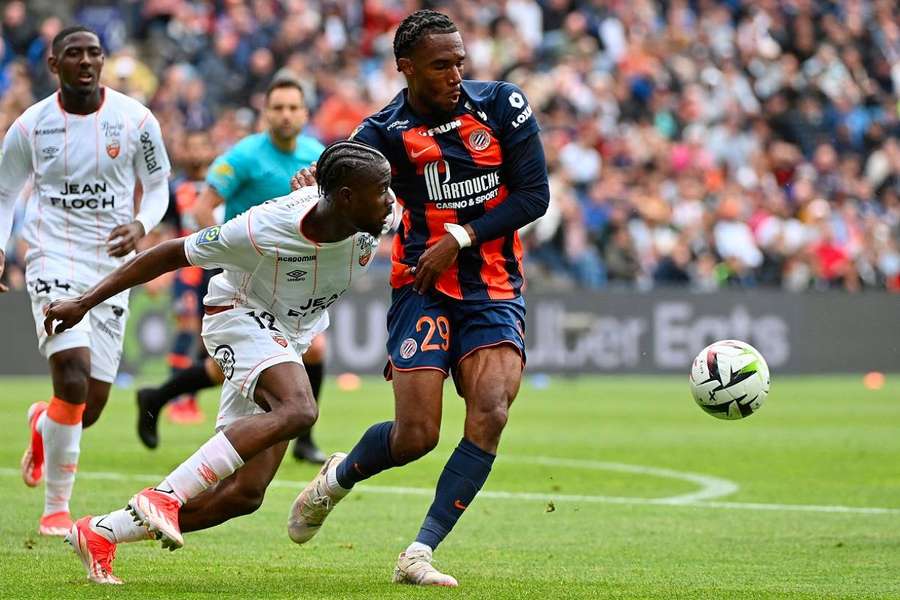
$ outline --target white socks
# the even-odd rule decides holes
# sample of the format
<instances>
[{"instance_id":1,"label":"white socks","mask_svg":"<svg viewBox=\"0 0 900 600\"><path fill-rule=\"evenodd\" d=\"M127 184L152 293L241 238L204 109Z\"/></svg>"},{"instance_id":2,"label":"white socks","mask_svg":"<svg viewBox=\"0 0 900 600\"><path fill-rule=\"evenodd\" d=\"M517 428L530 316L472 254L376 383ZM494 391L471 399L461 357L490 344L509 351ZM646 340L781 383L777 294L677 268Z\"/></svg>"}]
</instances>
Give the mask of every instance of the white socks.
<instances>
[{"instance_id":1,"label":"white socks","mask_svg":"<svg viewBox=\"0 0 900 600\"><path fill-rule=\"evenodd\" d=\"M428 552L426 553L430 556L434 550L429 546L419 542L414 542L407 547L405 554L409 555L414 552L421 551Z\"/></svg>"},{"instance_id":2,"label":"white socks","mask_svg":"<svg viewBox=\"0 0 900 600\"><path fill-rule=\"evenodd\" d=\"M42 433L45 459L45 500L44 515L69 511L69 502L74 484L80 450L80 441L82 432L81 411L68 408L76 405L69 405L60 411L54 411L57 415L64 412L64 420L71 422L75 421L73 425L59 422L50 415L50 409L40 417L37 424L38 431ZM67 410L71 414L65 414Z\"/></svg>"},{"instance_id":3,"label":"white socks","mask_svg":"<svg viewBox=\"0 0 900 600\"><path fill-rule=\"evenodd\" d=\"M90 522L93 529L114 544L146 540L152 537L146 528L135 523L132 515L125 509L121 509L108 514L95 517Z\"/></svg>"},{"instance_id":4,"label":"white socks","mask_svg":"<svg viewBox=\"0 0 900 600\"><path fill-rule=\"evenodd\" d=\"M171 488L178 500L183 504L219 481L229 476L245 464L223 432L219 432L199 448L195 453L172 472L158 487L165 488Z\"/></svg>"},{"instance_id":5,"label":"white socks","mask_svg":"<svg viewBox=\"0 0 900 600\"><path fill-rule=\"evenodd\" d=\"M326 482L327 492L334 498L338 499L342 498L348 494L350 490L344 488L338 483L336 475L337 466L341 463L332 464L326 473Z\"/></svg>"}]
</instances>

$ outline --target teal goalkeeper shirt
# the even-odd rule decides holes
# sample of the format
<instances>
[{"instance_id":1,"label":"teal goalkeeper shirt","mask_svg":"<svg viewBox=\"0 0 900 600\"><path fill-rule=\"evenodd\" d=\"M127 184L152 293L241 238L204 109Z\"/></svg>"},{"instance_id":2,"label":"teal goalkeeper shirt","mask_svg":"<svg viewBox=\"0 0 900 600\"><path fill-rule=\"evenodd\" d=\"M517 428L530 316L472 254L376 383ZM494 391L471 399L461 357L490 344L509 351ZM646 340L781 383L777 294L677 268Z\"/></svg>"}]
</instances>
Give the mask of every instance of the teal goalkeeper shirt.
<instances>
[{"instance_id":1,"label":"teal goalkeeper shirt","mask_svg":"<svg viewBox=\"0 0 900 600\"><path fill-rule=\"evenodd\" d=\"M252 207L272 198L290 194L290 179L299 169L307 167L318 159L325 146L311 136L299 135L293 152L283 152L273 144L267 131L247 136L214 161L208 172L206 182L215 189L225 201L225 222Z\"/></svg>"}]
</instances>

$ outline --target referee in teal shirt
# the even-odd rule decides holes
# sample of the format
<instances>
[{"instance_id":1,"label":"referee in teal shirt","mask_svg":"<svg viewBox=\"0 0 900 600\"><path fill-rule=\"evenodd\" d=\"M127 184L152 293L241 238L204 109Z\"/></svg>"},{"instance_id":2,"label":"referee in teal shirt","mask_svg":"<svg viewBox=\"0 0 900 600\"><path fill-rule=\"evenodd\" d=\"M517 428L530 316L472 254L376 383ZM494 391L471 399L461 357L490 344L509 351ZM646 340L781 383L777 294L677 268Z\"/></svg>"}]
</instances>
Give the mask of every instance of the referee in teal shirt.
<instances>
[{"instance_id":1,"label":"referee in teal shirt","mask_svg":"<svg viewBox=\"0 0 900 600\"><path fill-rule=\"evenodd\" d=\"M240 141L213 162L207 173L207 188L198 199L195 215L200 228L216 225L213 210L224 202L226 221L269 199L291 193L290 179L299 170L317 161L324 147L316 138L300 134L308 122L309 114L301 85L293 79L280 78L273 81L266 93L264 114L269 127L266 131L248 136ZM324 372L325 339L320 334L302 358L317 402ZM316 446L308 432L297 438L292 451L297 459L322 464L326 457ZM223 378L215 362L207 357L204 373L197 373L197 384L209 382L207 386L222 382Z\"/></svg>"},{"instance_id":2,"label":"referee in teal shirt","mask_svg":"<svg viewBox=\"0 0 900 600\"><path fill-rule=\"evenodd\" d=\"M268 199L290 194L290 178L300 169L305 168L317 160L324 147L318 140L300 133L307 123L309 115L300 85L294 80L278 79L271 84L266 95L265 117L269 127L266 131L248 136L240 141L213 162L206 177L208 187L198 200L196 212L198 224L201 228L216 225L212 210L225 202L225 222Z\"/></svg>"}]
</instances>

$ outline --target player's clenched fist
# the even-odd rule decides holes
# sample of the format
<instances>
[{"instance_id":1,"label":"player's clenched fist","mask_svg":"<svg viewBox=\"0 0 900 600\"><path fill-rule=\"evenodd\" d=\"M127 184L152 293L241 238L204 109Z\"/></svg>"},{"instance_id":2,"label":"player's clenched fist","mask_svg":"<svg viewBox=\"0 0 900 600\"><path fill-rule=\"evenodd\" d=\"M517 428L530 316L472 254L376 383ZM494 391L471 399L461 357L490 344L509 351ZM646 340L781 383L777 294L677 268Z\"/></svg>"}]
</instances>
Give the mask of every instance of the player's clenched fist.
<instances>
[{"instance_id":1,"label":"player's clenched fist","mask_svg":"<svg viewBox=\"0 0 900 600\"><path fill-rule=\"evenodd\" d=\"M291 179L290 183L292 191L296 191L302 187L306 187L316 185L316 181L315 177L316 171L316 163L312 163L310 167L302 169L296 173Z\"/></svg>"},{"instance_id":2,"label":"player's clenched fist","mask_svg":"<svg viewBox=\"0 0 900 600\"><path fill-rule=\"evenodd\" d=\"M445 235L435 244L424 252L420 257L415 268L410 271L416 276L413 286L415 291L421 294L431 289L441 274L449 268L456 260L460 249L457 241L450 235Z\"/></svg>"},{"instance_id":3,"label":"player's clenched fist","mask_svg":"<svg viewBox=\"0 0 900 600\"><path fill-rule=\"evenodd\" d=\"M87 311L81 302L79 297L65 300L56 300L52 302L44 308L44 329L48 335L57 334L74 326L82 320ZM54 322L59 322L54 329Z\"/></svg>"}]
</instances>

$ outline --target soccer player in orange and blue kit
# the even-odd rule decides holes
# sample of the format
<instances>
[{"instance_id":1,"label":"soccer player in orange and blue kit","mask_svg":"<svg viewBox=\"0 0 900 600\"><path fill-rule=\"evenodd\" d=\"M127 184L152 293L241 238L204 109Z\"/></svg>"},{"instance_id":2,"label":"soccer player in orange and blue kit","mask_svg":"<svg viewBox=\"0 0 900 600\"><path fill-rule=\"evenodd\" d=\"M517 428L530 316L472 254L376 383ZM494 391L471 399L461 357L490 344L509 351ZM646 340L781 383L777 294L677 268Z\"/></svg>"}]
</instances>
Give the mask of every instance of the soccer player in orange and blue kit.
<instances>
[{"instance_id":1,"label":"soccer player in orange and blue kit","mask_svg":"<svg viewBox=\"0 0 900 600\"><path fill-rule=\"evenodd\" d=\"M435 497L416 540L399 556L393 579L398 583L455 586L458 581L431 566L432 553L468 507L488 477L511 404L518 391L525 360L522 250L516 230L542 216L550 202L546 166L537 122L522 91L511 83L462 80L465 51L460 33L447 15L425 9L409 15L399 26L393 43L398 70L405 75L408 85L386 108L365 120L350 137L379 149L392 165L392 188L405 211L392 249L392 303L387 317L389 360L384 374L394 382L395 420L371 426L348 455L333 454L318 475L297 497L290 516L289 533L294 542L305 543L316 533L330 510L355 484L384 470L414 461L436 447L440 428L443 381L451 373L466 404L464 434L438 480Z\"/></svg>"}]
</instances>

